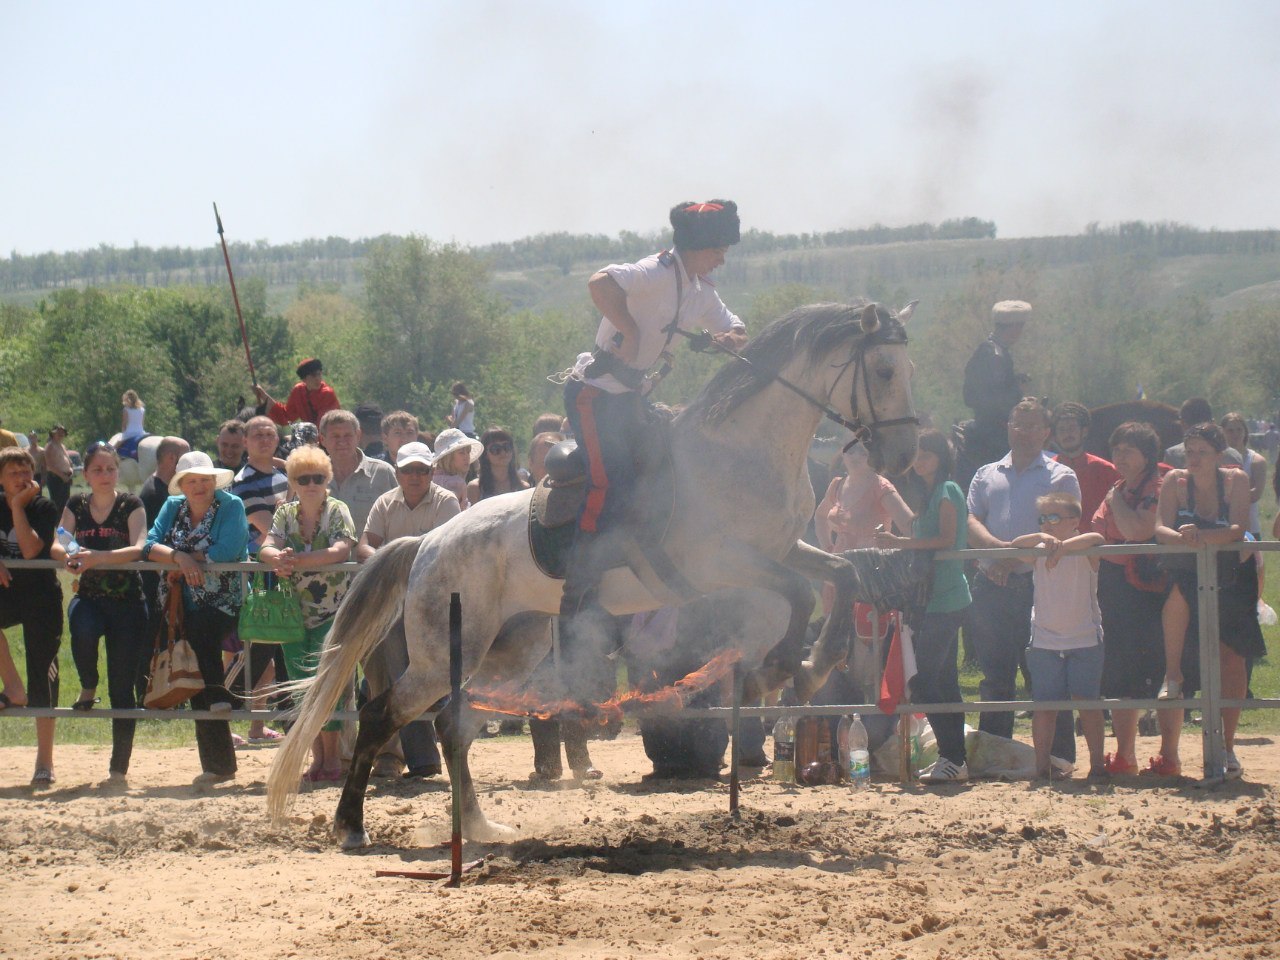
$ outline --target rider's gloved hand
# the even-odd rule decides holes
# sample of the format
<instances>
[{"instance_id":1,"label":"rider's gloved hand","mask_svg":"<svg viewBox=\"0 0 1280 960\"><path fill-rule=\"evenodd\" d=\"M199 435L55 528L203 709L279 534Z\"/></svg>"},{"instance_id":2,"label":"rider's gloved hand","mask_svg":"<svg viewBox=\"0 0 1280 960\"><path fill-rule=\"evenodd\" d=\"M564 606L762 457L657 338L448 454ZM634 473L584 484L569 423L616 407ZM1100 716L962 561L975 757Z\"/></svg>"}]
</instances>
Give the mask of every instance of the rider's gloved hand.
<instances>
[{"instance_id":1,"label":"rider's gloved hand","mask_svg":"<svg viewBox=\"0 0 1280 960\"><path fill-rule=\"evenodd\" d=\"M696 335L690 336L689 347L691 351L698 352L706 352L712 348L713 340L712 336L707 330L703 330Z\"/></svg>"}]
</instances>

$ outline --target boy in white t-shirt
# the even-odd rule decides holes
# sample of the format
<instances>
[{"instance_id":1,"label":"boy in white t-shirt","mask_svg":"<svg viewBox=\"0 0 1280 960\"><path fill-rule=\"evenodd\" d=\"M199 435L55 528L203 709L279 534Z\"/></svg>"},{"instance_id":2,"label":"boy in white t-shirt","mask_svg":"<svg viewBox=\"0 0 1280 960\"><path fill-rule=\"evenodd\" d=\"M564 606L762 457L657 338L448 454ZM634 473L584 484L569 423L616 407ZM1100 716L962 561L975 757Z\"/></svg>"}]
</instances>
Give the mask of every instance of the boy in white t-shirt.
<instances>
[{"instance_id":1,"label":"boy in white t-shirt","mask_svg":"<svg viewBox=\"0 0 1280 960\"><path fill-rule=\"evenodd\" d=\"M1079 556L1080 552L1105 543L1102 534L1077 532L1081 517L1081 501L1070 493L1055 492L1037 498L1040 532L1014 538L1010 545L1018 548L1043 547L1046 557L1032 559L1034 596L1031 639L1026 654L1033 700L1097 699L1100 695L1103 655L1101 618L1097 597L1098 559ZM1090 779L1105 779L1103 711L1080 710L1080 718L1090 756ZM1036 710L1033 717L1033 736L1038 777L1051 777L1050 751L1058 711Z\"/></svg>"}]
</instances>

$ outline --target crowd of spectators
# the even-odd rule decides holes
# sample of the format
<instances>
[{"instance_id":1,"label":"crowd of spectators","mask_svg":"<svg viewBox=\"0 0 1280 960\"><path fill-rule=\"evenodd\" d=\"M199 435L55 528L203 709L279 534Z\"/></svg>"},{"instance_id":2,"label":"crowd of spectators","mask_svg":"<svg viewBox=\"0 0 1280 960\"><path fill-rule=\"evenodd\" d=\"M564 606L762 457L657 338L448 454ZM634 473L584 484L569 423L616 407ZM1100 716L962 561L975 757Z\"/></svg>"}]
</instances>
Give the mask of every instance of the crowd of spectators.
<instances>
[{"instance_id":1,"label":"crowd of spectators","mask_svg":"<svg viewBox=\"0 0 1280 960\"><path fill-rule=\"evenodd\" d=\"M393 539L427 533L478 500L529 487L531 473L522 467L513 434L498 426L474 437L475 401L461 382L453 387L455 403L439 436L423 432L416 415L400 409L384 415L374 404L360 404L359 414L340 408L317 360L301 363L288 404L279 404L260 386L261 412L245 421L234 417L220 424L211 454L195 450L181 437L164 437L156 448L156 468L137 495L119 488L120 453L108 443L97 442L84 451L87 492L70 497L72 475L60 424L43 447L27 450L8 437L0 458L5 494L0 500L0 558L50 559L64 563L77 592L69 607L73 657L81 685L74 709L88 711L99 705L98 647L105 638L109 705L115 709L140 706L155 633L171 591L181 592L186 636L197 656L205 686L191 706L219 713L241 703L264 708L276 681L304 678L311 672L351 576L346 570L315 569L368 558ZM0 627L22 626L28 677L19 676L6 643L0 643L0 707L58 705L58 653L63 626L63 589L54 569L8 571L0 561ZM297 643L243 645L235 632L243 594L239 573L209 571L205 564L256 559L271 572L256 576L294 591L302 607L305 636ZM411 722L378 758L375 775L423 778L441 774L441 760L431 722ZM201 787L224 782L236 774L235 749L247 744L224 720L196 721ZM363 692L371 698L385 691L409 663L402 624L397 626L363 666ZM336 722L318 736L305 780L314 783L339 780L344 760ZM136 720L115 718L107 784L126 785ZM39 719L35 786L54 784L54 719ZM253 720L247 742L268 744L284 735L262 720ZM141 403L132 390L123 399L125 425L141 424ZM551 440L563 435L544 431L535 439L535 483ZM175 568L171 572L110 569L140 559ZM80 547L69 555L54 534L61 525ZM242 656L242 687L233 688L226 670ZM296 419L291 437L282 436L278 423ZM588 760L576 770L599 776ZM360 419L378 425L367 437ZM563 418L547 414L558 432ZM36 453L44 469L38 483Z\"/></svg>"},{"instance_id":2,"label":"crowd of spectators","mask_svg":"<svg viewBox=\"0 0 1280 960\"><path fill-rule=\"evenodd\" d=\"M179 592L205 685L192 706L217 712L242 702L263 708L279 680L304 678L314 667L349 581L348 571L316 569L368 557L397 537L423 535L483 499L520 491L542 480L546 452L570 433L562 417L548 413L533 426L525 469L512 431L492 425L476 436L476 402L461 382L440 434L426 433L414 413L366 404L343 410L316 360L307 360L284 405L259 386L260 413L220 424L211 456L178 437L164 437L139 496L118 488L120 453L108 443L93 444L84 453L85 492L73 496L65 428L55 425L42 449L0 449L0 556L62 561L77 584L68 612L80 711L99 703L99 641L106 641L107 693L112 708L139 704L154 632L171 590ZM1249 448L1250 423L1234 412L1215 424L1205 400L1184 403L1185 441L1164 451L1148 425L1126 422L1109 437L1111 461L1083 450L1091 416L1082 403L1066 402L1051 410L1027 397L1007 411L1005 456L978 466L966 492L955 481L957 453L947 435L926 429L910 483L876 476L861 445L847 446L814 516L819 545L834 552L870 547L937 550L1008 546L1042 548L1044 558L985 560L968 571L960 560L937 561L923 626L915 635L917 702L959 701L957 659L960 631L966 630L980 668L982 699L1015 700L1019 671L1028 676L1034 700L1107 697L1163 698L1160 749L1143 772L1178 774L1179 700L1196 690L1195 574L1138 557L1082 558L1077 553L1100 543L1224 543L1262 535L1258 506L1275 443ZM8 570L0 563L0 628L22 625L27 667L25 683L0 642L0 707L58 704L58 650L63 627L63 590L54 570ZM235 634L243 579L205 564L256 558L301 599L306 636L293 644L244 646ZM1221 573L1223 695L1244 696L1250 663L1265 652L1255 613L1262 571L1260 556L1231 554ZM1102 711L1081 711L1091 778L1138 773L1137 710L1114 710L1115 753L1104 753ZM434 728L421 720L406 727L378 756L374 775L430 777L442 772ZM1075 729L1071 711L1036 711L1033 723L1037 770L1046 777L1075 763ZM234 778L240 739L223 719L195 722L203 786ZM962 715L933 714L940 759L920 775L927 784L968 779ZM850 667L878 681L894 619L856 610ZM405 670L409 657L401 624L364 663L364 696L377 697ZM336 722L319 733L307 781L338 781L345 758ZM530 725L539 746L534 779L558 779L561 732L553 721ZM128 772L135 720L115 719L107 781L123 784ZM987 352L1004 364L1030 311L1006 305ZM668 752L686 734L676 731L654 750L655 770L709 772L718 762L709 754L689 763ZM54 720L38 720L35 785L53 784ZM599 776L575 727L562 737L576 776ZM1013 735L1013 714L983 713L979 729L1005 738ZM1228 777L1242 774L1232 747L1238 710L1225 713ZM139 439L142 401L125 394L123 421ZM260 719L248 728L248 741L267 744L283 735ZM139 558L174 569L139 573L111 568ZM59 525L79 542L70 556L54 536ZM239 689L226 676L231 664L244 667ZM994 413L983 408L985 437Z\"/></svg>"}]
</instances>

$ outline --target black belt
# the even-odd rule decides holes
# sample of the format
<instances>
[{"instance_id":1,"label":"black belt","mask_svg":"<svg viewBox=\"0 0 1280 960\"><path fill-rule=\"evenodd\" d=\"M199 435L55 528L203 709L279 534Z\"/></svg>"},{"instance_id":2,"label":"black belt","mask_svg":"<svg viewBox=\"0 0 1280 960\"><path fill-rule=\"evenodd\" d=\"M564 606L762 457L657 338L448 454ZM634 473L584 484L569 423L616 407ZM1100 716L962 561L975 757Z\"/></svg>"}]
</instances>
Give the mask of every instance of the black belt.
<instances>
[{"instance_id":1,"label":"black belt","mask_svg":"<svg viewBox=\"0 0 1280 960\"><path fill-rule=\"evenodd\" d=\"M632 390L639 390L643 383L646 372L627 366L618 356L598 347L592 352L593 362L585 368L584 374L591 379L611 375L621 384Z\"/></svg>"}]
</instances>

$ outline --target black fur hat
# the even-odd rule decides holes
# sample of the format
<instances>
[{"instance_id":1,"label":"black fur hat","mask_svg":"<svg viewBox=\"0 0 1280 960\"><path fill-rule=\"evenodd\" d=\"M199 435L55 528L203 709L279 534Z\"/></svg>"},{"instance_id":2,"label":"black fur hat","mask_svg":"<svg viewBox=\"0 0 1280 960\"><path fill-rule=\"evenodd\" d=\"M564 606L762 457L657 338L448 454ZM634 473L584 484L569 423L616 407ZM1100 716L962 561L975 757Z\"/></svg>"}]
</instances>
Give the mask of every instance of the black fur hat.
<instances>
[{"instance_id":1,"label":"black fur hat","mask_svg":"<svg viewBox=\"0 0 1280 960\"><path fill-rule=\"evenodd\" d=\"M683 202L670 209L670 221L674 231L674 246L681 250L694 250L725 247L738 243L740 239L740 222L735 201L716 199L704 202Z\"/></svg>"}]
</instances>

